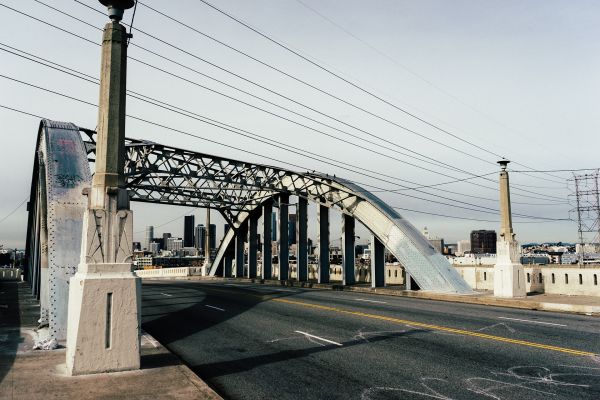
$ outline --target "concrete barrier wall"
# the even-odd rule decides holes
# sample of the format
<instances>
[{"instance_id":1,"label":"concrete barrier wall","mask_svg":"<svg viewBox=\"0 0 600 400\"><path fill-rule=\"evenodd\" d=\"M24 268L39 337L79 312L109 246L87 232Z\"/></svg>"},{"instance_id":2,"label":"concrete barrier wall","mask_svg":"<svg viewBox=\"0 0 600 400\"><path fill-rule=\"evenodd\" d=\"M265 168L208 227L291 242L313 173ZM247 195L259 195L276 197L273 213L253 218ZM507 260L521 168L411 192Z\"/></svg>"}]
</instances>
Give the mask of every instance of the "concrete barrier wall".
<instances>
[{"instance_id":1,"label":"concrete barrier wall","mask_svg":"<svg viewBox=\"0 0 600 400\"><path fill-rule=\"evenodd\" d=\"M0 281L10 281L21 280L21 276L22 272L21 269L17 268L0 268Z\"/></svg>"},{"instance_id":2,"label":"concrete barrier wall","mask_svg":"<svg viewBox=\"0 0 600 400\"><path fill-rule=\"evenodd\" d=\"M532 266L524 265L524 271L526 278L526 286L527 292L534 292L569 295L577 295L600 296L600 266L587 266L583 268L576 267L550 266ZM454 265L458 272L473 289L482 290L493 290L494 269L492 265Z\"/></svg>"},{"instance_id":3,"label":"concrete barrier wall","mask_svg":"<svg viewBox=\"0 0 600 400\"><path fill-rule=\"evenodd\" d=\"M404 284L404 273L403 269L400 265L386 264L385 269L385 284L396 285ZM367 283L371 282L371 273L370 266L365 266L357 265L355 269L355 277L357 282L363 283ZM330 282L343 282L343 267L339 264L330 264ZM318 264L309 264L308 269L308 280L318 280ZM290 279L297 279L297 265L294 263L290 263ZM278 264L272 264L273 278L278 277L279 272L279 268ZM261 276L261 267L260 263L257 267L257 272L258 276ZM232 271L235 272L235 267Z\"/></svg>"},{"instance_id":4,"label":"concrete barrier wall","mask_svg":"<svg viewBox=\"0 0 600 400\"><path fill-rule=\"evenodd\" d=\"M136 270L134 271L135 275L142 278L150 278L173 277L185 277L190 275L190 267L179 267L175 268L164 268L158 269Z\"/></svg>"}]
</instances>

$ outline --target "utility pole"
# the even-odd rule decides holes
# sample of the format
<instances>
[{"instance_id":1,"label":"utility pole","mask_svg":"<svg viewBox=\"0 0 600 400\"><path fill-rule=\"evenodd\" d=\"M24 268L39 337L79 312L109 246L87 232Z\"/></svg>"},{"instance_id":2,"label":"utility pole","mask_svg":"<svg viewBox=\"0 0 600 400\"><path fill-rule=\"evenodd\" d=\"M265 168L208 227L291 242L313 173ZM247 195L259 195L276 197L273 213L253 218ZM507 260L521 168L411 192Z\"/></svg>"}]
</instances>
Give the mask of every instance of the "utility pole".
<instances>
[{"instance_id":1,"label":"utility pole","mask_svg":"<svg viewBox=\"0 0 600 400\"><path fill-rule=\"evenodd\" d=\"M497 243L497 260L494 270L494 296L499 297L526 297L526 286L523 266L520 261L520 257L521 253L519 244L516 240L512 225L512 218L510 197L509 176L506 170L509 160L503 160L498 162L501 167L499 178L500 214L501 219L500 234Z\"/></svg>"},{"instance_id":2,"label":"utility pole","mask_svg":"<svg viewBox=\"0 0 600 400\"><path fill-rule=\"evenodd\" d=\"M70 279L67 336L66 364L68 375L76 375L136 369L140 366L140 302L141 282L132 272L132 250L133 217L123 175L125 156L125 122L127 35L126 29L120 22L125 10L134 6L134 0L99 0L108 10L110 21L105 26L103 34L95 170L91 188L84 192L88 198L88 207L84 215L81 260L76 274Z\"/></svg>"}]
</instances>

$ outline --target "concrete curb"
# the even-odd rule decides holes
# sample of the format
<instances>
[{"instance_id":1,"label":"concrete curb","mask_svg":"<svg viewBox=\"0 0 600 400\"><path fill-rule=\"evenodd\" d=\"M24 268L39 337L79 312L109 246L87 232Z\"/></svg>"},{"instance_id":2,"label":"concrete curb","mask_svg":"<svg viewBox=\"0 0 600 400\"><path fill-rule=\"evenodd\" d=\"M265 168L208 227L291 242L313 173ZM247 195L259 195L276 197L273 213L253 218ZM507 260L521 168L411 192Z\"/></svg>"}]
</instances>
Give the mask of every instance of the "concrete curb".
<instances>
[{"instance_id":1,"label":"concrete curb","mask_svg":"<svg viewBox=\"0 0 600 400\"><path fill-rule=\"evenodd\" d=\"M284 281L242 278L232 278L210 277L191 276L187 277L155 278L144 278L144 280L190 280L213 281L230 281L293 287L336 290L384 295L390 296L418 298L420 299L460 303L535 310L571 313L600 316L600 306L535 301L524 299L506 299L493 297L473 295L462 295L440 294L422 291L410 291L386 288L375 288L356 286L344 286L341 284L323 284L312 282Z\"/></svg>"}]
</instances>

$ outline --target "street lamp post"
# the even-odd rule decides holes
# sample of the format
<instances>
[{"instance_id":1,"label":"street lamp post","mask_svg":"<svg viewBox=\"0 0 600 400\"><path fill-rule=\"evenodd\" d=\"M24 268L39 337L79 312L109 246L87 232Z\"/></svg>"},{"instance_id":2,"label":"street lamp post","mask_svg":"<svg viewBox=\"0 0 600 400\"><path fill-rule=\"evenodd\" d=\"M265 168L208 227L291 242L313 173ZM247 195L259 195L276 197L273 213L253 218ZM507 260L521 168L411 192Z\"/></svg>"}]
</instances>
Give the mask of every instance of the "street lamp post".
<instances>
[{"instance_id":1,"label":"street lamp post","mask_svg":"<svg viewBox=\"0 0 600 400\"><path fill-rule=\"evenodd\" d=\"M107 7L110 20L105 26L103 35L95 171L91 187L85 193L88 198L88 207L84 214L81 260L76 274L70 279L68 313L66 362L68 375L76 375L137 369L140 365L140 304L141 282L132 272L132 249L133 217L123 175L125 156L125 122L127 29L119 23L125 11L134 5L134 0L100 0Z\"/></svg>"},{"instance_id":2,"label":"street lamp post","mask_svg":"<svg viewBox=\"0 0 600 400\"><path fill-rule=\"evenodd\" d=\"M526 296L526 290L523 266L520 262L520 250L513 231L511 209L509 179L508 171L506 170L509 160L503 160L498 162L501 167L499 178L500 208L501 225L499 238L497 242L497 261L494 267L494 296L501 297L522 297Z\"/></svg>"}]
</instances>

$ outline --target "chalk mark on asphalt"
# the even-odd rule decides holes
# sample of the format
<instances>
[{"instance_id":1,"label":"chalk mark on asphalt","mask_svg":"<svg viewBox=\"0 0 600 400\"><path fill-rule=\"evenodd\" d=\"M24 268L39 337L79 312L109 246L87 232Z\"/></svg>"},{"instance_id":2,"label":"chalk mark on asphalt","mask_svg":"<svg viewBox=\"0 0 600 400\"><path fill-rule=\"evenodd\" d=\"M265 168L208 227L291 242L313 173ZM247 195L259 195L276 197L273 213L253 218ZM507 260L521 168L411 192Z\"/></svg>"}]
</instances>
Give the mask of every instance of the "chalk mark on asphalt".
<instances>
[{"instance_id":1,"label":"chalk mark on asphalt","mask_svg":"<svg viewBox=\"0 0 600 400\"><path fill-rule=\"evenodd\" d=\"M478 329L476 330L478 331L482 331L490 329L501 326L505 327L509 332L514 333L517 331L505 323L498 323L496 324L495 324Z\"/></svg>"},{"instance_id":2,"label":"chalk mark on asphalt","mask_svg":"<svg viewBox=\"0 0 600 400\"><path fill-rule=\"evenodd\" d=\"M511 383L493 379L480 377L473 377L465 380L467 384L466 390L492 398L496 400L501 400L501 397L492 393L492 391L501 390L508 388L520 388L546 395L556 396L555 393L544 391L526 386L528 383ZM484 388L483 384L489 384Z\"/></svg>"},{"instance_id":3,"label":"chalk mark on asphalt","mask_svg":"<svg viewBox=\"0 0 600 400\"><path fill-rule=\"evenodd\" d=\"M454 381L446 379L431 377L422 377L418 383L423 388L391 387L371 387L364 389L361 395L361 400L370 400L386 393L390 394L394 392L442 400L453 400L452 395L447 393L448 389L457 390L464 390L496 400L501 400L505 397L498 394L510 390L517 398L521 397L529 398L524 393L514 392L520 389L528 392L531 394L536 393L546 397L559 395L554 391L560 387L569 387L575 390L584 390L596 385L583 384L568 382L567 378L578 378L582 377L596 379L600 382L600 374L591 374L588 370L600 371L600 368L571 365L559 365L552 368L542 366L528 365L526 366L515 366L501 372L490 371L494 377L471 377ZM433 388L432 382L445 383L443 390ZM586 370L581 373L571 370L580 368ZM574 398L579 394L575 393L568 394ZM543 390L533 385L542 385Z\"/></svg>"},{"instance_id":4,"label":"chalk mark on asphalt","mask_svg":"<svg viewBox=\"0 0 600 400\"><path fill-rule=\"evenodd\" d=\"M432 388L425 381L432 380L447 383L449 382L445 379L428 377L423 377L420 384L427 390L423 392L415 390L411 390L403 388L393 387L374 387L366 389L362 392L361 396L361 400L367 400L371 399L373 395L382 392L401 392L435 399L444 400L454 400L453 398L445 396Z\"/></svg>"},{"instance_id":5,"label":"chalk mark on asphalt","mask_svg":"<svg viewBox=\"0 0 600 400\"><path fill-rule=\"evenodd\" d=\"M538 324L548 325L555 326L567 327L567 325L555 323L546 322L542 321L538 321L522 319L513 318L505 317L497 317L500 319L516 321L523 322Z\"/></svg>"},{"instance_id":6,"label":"chalk mark on asphalt","mask_svg":"<svg viewBox=\"0 0 600 400\"><path fill-rule=\"evenodd\" d=\"M220 311L224 312L225 311L227 310L214 306L210 305L205 305L205 307L206 307Z\"/></svg>"},{"instance_id":7,"label":"chalk mark on asphalt","mask_svg":"<svg viewBox=\"0 0 600 400\"><path fill-rule=\"evenodd\" d=\"M338 346L343 346L342 344L331 340L314 335L301 331L296 330L295 332L305 336L305 337L314 339L327 343L332 344Z\"/></svg>"}]
</instances>

